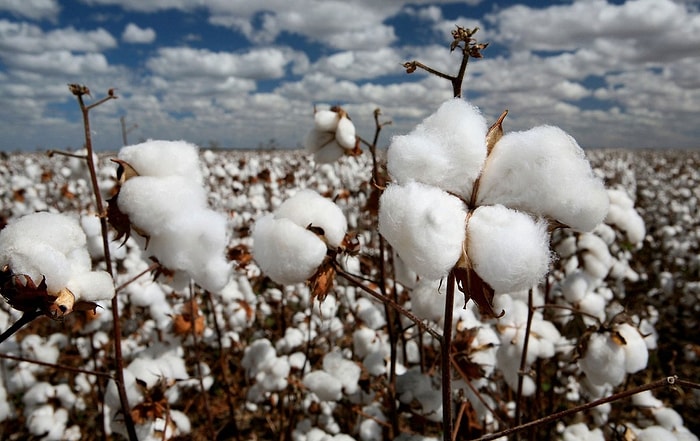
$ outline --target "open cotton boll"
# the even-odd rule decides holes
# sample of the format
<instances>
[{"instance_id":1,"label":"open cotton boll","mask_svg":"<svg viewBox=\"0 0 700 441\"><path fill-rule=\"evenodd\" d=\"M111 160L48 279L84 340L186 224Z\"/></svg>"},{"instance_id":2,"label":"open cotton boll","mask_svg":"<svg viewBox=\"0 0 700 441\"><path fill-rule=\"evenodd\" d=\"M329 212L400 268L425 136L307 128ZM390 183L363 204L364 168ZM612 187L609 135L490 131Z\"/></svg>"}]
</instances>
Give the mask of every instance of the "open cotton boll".
<instances>
[{"instance_id":1,"label":"open cotton boll","mask_svg":"<svg viewBox=\"0 0 700 441\"><path fill-rule=\"evenodd\" d=\"M343 148L347 150L351 150L355 147L356 143L356 133L354 124L345 116L340 119L337 126L336 133L336 139L339 145Z\"/></svg>"},{"instance_id":2,"label":"open cotton boll","mask_svg":"<svg viewBox=\"0 0 700 441\"><path fill-rule=\"evenodd\" d=\"M362 370L358 364L350 360L345 359L340 352L334 351L325 355L323 361L323 369L330 374L336 377L341 382L343 390L346 394L354 394L358 389L358 384L360 376Z\"/></svg>"},{"instance_id":3,"label":"open cotton boll","mask_svg":"<svg viewBox=\"0 0 700 441\"><path fill-rule=\"evenodd\" d=\"M620 384L624 378L626 373L625 364L625 352L617 343L613 342L608 334L598 333L593 333L587 342L585 354L578 361L579 366L592 384L601 386L607 383L616 386Z\"/></svg>"},{"instance_id":4,"label":"open cotton boll","mask_svg":"<svg viewBox=\"0 0 700 441\"><path fill-rule=\"evenodd\" d=\"M608 193L610 201L610 208L605 220L607 223L616 226L625 233L630 243L635 244L641 242L644 238L646 234L646 227L643 219L634 208L634 203L625 190L609 189Z\"/></svg>"},{"instance_id":5,"label":"open cotton boll","mask_svg":"<svg viewBox=\"0 0 700 441\"><path fill-rule=\"evenodd\" d=\"M625 368L628 373L634 373L646 368L648 360L648 348L642 336L638 330L632 326L626 323L622 323L616 327L616 331L624 338L624 342L623 349L625 353Z\"/></svg>"},{"instance_id":6,"label":"open cotton boll","mask_svg":"<svg viewBox=\"0 0 700 441\"><path fill-rule=\"evenodd\" d=\"M192 212L206 207L206 193L201 186L192 184L188 179L180 176L152 177L145 176L138 176L127 180L121 187L117 201L120 210L129 216L130 221L133 225L151 235L157 234L167 228L172 220L179 216L187 216Z\"/></svg>"},{"instance_id":7,"label":"open cotton boll","mask_svg":"<svg viewBox=\"0 0 700 441\"><path fill-rule=\"evenodd\" d=\"M486 121L477 108L458 97L444 102L435 113L428 117L409 134L394 137L387 152L387 164L388 172L396 182L403 184L413 180L441 188L470 198L473 184L480 172L486 155L486 147L485 138L487 131Z\"/></svg>"},{"instance_id":8,"label":"open cotton boll","mask_svg":"<svg viewBox=\"0 0 700 441\"><path fill-rule=\"evenodd\" d=\"M128 163L142 176L152 176L156 177L175 176L184 177L198 184L202 182L202 175L199 160L198 148L193 144L183 141L149 140L143 143L123 147L118 154L118 158Z\"/></svg>"},{"instance_id":9,"label":"open cotton boll","mask_svg":"<svg viewBox=\"0 0 700 441\"><path fill-rule=\"evenodd\" d=\"M335 132L339 122L340 118L339 113L332 110L323 109L321 110L317 110L314 114L314 129L318 131L325 132Z\"/></svg>"},{"instance_id":10,"label":"open cotton boll","mask_svg":"<svg viewBox=\"0 0 700 441\"><path fill-rule=\"evenodd\" d=\"M66 287L72 292L75 297L75 301L92 301L109 300L113 298L115 294L114 282L111 276L106 271L88 271L73 276L67 283Z\"/></svg>"},{"instance_id":11,"label":"open cotton boll","mask_svg":"<svg viewBox=\"0 0 700 441\"><path fill-rule=\"evenodd\" d=\"M284 284L302 283L313 275L326 256L327 247L314 233L296 224L288 219L275 219L271 213L259 219L254 225L253 236L253 255L255 260L265 274L277 283Z\"/></svg>"},{"instance_id":12,"label":"open cotton boll","mask_svg":"<svg viewBox=\"0 0 700 441\"><path fill-rule=\"evenodd\" d=\"M529 289L540 281L548 271L550 259L549 239L545 222L533 220L529 215L499 205L478 207L469 218L467 230L468 237L467 250L475 271L485 281L498 293L505 293Z\"/></svg>"},{"instance_id":13,"label":"open cotton boll","mask_svg":"<svg viewBox=\"0 0 700 441\"><path fill-rule=\"evenodd\" d=\"M315 161L322 164L331 163L341 158L344 154L344 150L337 141L334 132L329 132L313 130L305 137L304 144L307 152L314 154Z\"/></svg>"},{"instance_id":14,"label":"open cotton boll","mask_svg":"<svg viewBox=\"0 0 700 441\"><path fill-rule=\"evenodd\" d=\"M482 204L501 204L535 214L550 217L576 229L590 231L605 218L610 202L602 182L593 172L581 148L572 137L558 127L540 126L527 131L507 133L498 141L490 155L481 177L477 203Z\"/></svg>"},{"instance_id":15,"label":"open cotton boll","mask_svg":"<svg viewBox=\"0 0 700 441\"><path fill-rule=\"evenodd\" d=\"M414 182L404 185L389 185L380 198L379 223L379 231L395 249L408 266L420 276L434 280L440 279L447 274L461 256L465 233L466 210L463 203L457 198L437 188Z\"/></svg>"},{"instance_id":16,"label":"open cotton boll","mask_svg":"<svg viewBox=\"0 0 700 441\"><path fill-rule=\"evenodd\" d=\"M339 379L327 372L322 370L315 370L305 375L303 379L303 384L321 400L324 401L339 401L342 397L342 389L343 385Z\"/></svg>"},{"instance_id":17,"label":"open cotton boll","mask_svg":"<svg viewBox=\"0 0 700 441\"><path fill-rule=\"evenodd\" d=\"M566 427L562 435L562 441L605 441L602 431L598 428L591 430L588 427L585 423L577 423Z\"/></svg>"},{"instance_id":18,"label":"open cotton boll","mask_svg":"<svg viewBox=\"0 0 700 441\"><path fill-rule=\"evenodd\" d=\"M347 220L342 210L335 203L312 190L301 190L281 204L274 213L276 219L286 218L292 221L301 227L306 228L310 226L323 228L323 235L326 239L329 245L337 248L342 242L347 231Z\"/></svg>"}]
</instances>

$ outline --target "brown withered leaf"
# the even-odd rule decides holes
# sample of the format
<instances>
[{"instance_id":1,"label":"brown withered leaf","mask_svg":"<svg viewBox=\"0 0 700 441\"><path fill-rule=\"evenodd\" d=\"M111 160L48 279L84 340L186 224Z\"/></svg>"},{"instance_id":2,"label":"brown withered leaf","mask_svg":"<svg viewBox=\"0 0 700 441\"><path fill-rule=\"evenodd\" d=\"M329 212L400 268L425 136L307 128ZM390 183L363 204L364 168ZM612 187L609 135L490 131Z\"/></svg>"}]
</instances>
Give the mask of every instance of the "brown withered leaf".
<instances>
[{"instance_id":1,"label":"brown withered leaf","mask_svg":"<svg viewBox=\"0 0 700 441\"><path fill-rule=\"evenodd\" d=\"M496 122L492 125L490 127L487 133L486 137L487 155L490 154L496 144L502 137L504 132L502 124L508 113L507 108L500 116Z\"/></svg>"},{"instance_id":2,"label":"brown withered leaf","mask_svg":"<svg viewBox=\"0 0 700 441\"><path fill-rule=\"evenodd\" d=\"M453 269L458 288L465 296L465 302L472 299L477 305L482 318L497 318L504 315L506 311L502 311L497 315L493 309L493 298L496 292L471 268L457 267Z\"/></svg>"},{"instance_id":3,"label":"brown withered leaf","mask_svg":"<svg viewBox=\"0 0 700 441\"><path fill-rule=\"evenodd\" d=\"M330 259L326 259L319 267L315 274L309 279L309 281L311 288L311 295L312 299L317 299L322 303L333 287L336 271L334 268Z\"/></svg>"},{"instance_id":4,"label":"brown withered leaf","mask_svg":"<svg viewBox=\"0 0 700 441\"><path fill-rule=\"evenodd\" d=\"M131 223L129 217L121 211L118 205L118 199L119 193L117 193L108 200L107 215L108 222L116 231L115 241L119 241L120 239L124 238L121 244L122 247L129 238L131 233Z\"/></svg>"},{"instance_id":5,"label":"brown withered leaf","mask_svg":"<svg viewBox=\"0 0 700 441\"><path fill-rule=\"evenodd\" d=\"M184 305L181 313L174 316L173 319L173 332L179 336L191 334L193 331L198 337L203 334L205 326L205 319L203 315L199 314L199 309L195 301L191 300Z\"/></svg>"},{"instance_id":6,"label":"brown withered leaf","mask_svg":"<svg viewBox=\"0 0 700 441\"><path fill-rule=\"evenodd\" d=\"M344 237L341 243L340 248L341 251L351 256L356 256L359 254L361 247L358 234L347 233Z\"/></svg>"},{"instance_id":7,"label":"brown withered leaf","mask_svg":"<svg viewBox=\"0 0 700 441\"><path fill-rule=\"evenodd\" d=\"M228 260L233 261L237 263L239 267L244 268L251 262L253 258L252 254L249 249L249 247L244 244L239 244L229 248L227 252L227 256Z\"/></svg>"},{"instance_id":8,"label":"brown withered leaf","mask_svg":"<svg viewBox=\"0 0 700 441\"><path fill-rule=\"evenodd\" d=\"M45 277L42 277L41 281L37 286L30 276L23 274L14 274L7 264L0 271L0 293L13 308L23 312L33 312L38 310L47 315L50 315L50 309L58 296L48 293Z\"/></svg>"},{"instance_id":9,"label":"brown withered leaf","mask_svg":"<svg viewBox=\"0 0 700 441\"><path fill-rule=\"evenodd\" d=\"M142 380L136 378L136 382L141 388L144 396L144 400L132 408L130 412L134 423L138 424L142 424L149 421L153 421L164 416L169 407L166 393L167 387L166 382L162 380L151 389L149 390L146 383Z\"/></svg>"}]
</instances>

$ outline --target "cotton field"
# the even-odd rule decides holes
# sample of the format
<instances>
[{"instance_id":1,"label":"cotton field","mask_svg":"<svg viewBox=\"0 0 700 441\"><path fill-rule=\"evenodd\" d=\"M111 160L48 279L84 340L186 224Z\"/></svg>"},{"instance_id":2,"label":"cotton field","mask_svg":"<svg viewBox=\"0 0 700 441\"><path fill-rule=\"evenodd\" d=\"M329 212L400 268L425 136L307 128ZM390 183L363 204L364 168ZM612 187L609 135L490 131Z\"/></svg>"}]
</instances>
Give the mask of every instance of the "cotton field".
<instances>
[{"instance_id":1,"label":"cotton field","mask_svg":"<svg viewBox=\"0 0 700 441\"><path fill-rule=\"evenodd\" d=\"M410 181L392 203L398 214L379 214L380 182L374 181L371 155L342 156L352 143L337 140L331 163L319 163L302 151L248 151L172 150L167 160L143 157L133 150L99 155L98 184L105 202L118 194L120 211L131 219L131 229L110 229L109 254L114 267L114 283L104 288L105 251L88 171L84 160L59 154L12 154L0 161L0 262L3 266L3 288L38 286L45 275L31 263L45 260L74 296L49 318L41 315L0 343L0 439L84 440L121 439L126 435L123 411L114 380L114 329L110 298L117 295L125 387L139 440L282 439L300 441L343 440L429 440L442 438L443 406L440 340L444 326L447 279L429 282L419 278L401 258L416 249L422 252L407 259L440 275L444 247L435 248L447 226L438 228L434 240L405 242L408 233L391 229L403 210L426 201ZM451 392L455 432L459 439L474 439L670 376L697 383L700 346L697 335L700 313L700 151L586 150L594 172L587 180L603 179L605 189L590 185L597 198L610 200L606 216L599 209L588 219L572 216L590 232L559 228L549 231L541 221L504 207L474 215L473 236L485 238L472 254L498 270L481 278L497 281L504 273L526 271L525 284L504 284L492 300L493 317L457 290L451 324ZM700 433L700 392L695 388L661 387L569 415L526 431L522 439L585 440L697 440ZM520 225L541 240L516 268L500 254L516 256L523 233L505 236L505 228ZM22 315L15 298L0 302L0 332L9 329ZM430 218L446 196L428 197L424 210ZM141 171L127 180L121 160ZM50 248L34 242L43 235L54 239ZM459 245L446 266L454 265L461 251ZM89 250L89 257L73 250L79 245ZM392 253L378 230L395 246ZM501 230L491 226L508 218ZM408 164L420 172L423 163ZM455 233L466 235L462 224Z\"/></svg>"}]
</instances>

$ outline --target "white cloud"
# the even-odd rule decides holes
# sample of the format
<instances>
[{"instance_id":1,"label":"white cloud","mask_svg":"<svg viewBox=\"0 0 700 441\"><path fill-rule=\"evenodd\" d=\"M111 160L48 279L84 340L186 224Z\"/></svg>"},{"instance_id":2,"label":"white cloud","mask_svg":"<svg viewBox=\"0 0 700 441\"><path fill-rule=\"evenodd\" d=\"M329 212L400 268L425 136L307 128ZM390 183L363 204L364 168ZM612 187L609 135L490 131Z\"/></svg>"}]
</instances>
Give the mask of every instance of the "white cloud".
<instances>
[{"instance_id":1,"label":"white cloud","mask_svg":"<svg viewBox=\"0 0 700 441\"><path fill-rule=\"evenodd\" d=\"M223 78L231 76L242 78L257 79L268 79L279 78L285 75L286 66L292 61L298 58L298 54L293 51L270 47L253 49L244 53L214 52L208 50L183 47L159 48L158 55L147 62L147 66L155 73L168 78L194 77L214 77Z\"/></svg>"},{"instance_id":2,"label":"white cloud","mask_svg":"<svg viewBox=\"0 0 700 441\"><path fill-rule=\"evenodd\" d=\"M53 74L76 75L83 76L87 74L101 73L105 73L109 71L109 64L105 56L101 54L91 53L79 55L74 54L68 51L54 51L38 54L18 54L5 62L9 64L14 68L22 70L26 70L37 73Z\"/></svg>"},{"instance_id":3,"label":"white cloud","mask_svg":"<svg viewBox=\"0 0 700 441\"><path fill-rule=\"evenodd\" d=\"M122 34L122 41L128 43L149 44L155 41L156 36L156 32L151 28L141 28L137 25L133 23L129 23L125 28Z\"/></svg>"},{"instance_id":4,"label":"white cloud","mask_svg":"<svg viewBox=\"0 0 700 441\"><path fill-rule=\"evenodd\" d=\"M79 31L72 27L58 29L46 32L37 26L22 22L13 22L6 20L0 20L0 51L32 53L41 53L54 50L66 50L71 51L94 52L116 47L117 43L110 33L102 28L91 31Z\"/></svg>"},{"instance_id":5,"label":"white cloud","mask_svg":"<svg viewBox=\"0 0 700 441\"><path fill-rule=\"evenodd\" d=\"M46 19L52 21L56 19L60 11L60 7L57 0L3 0L0 4L0 11L6 11L12 14L34 20L41 20Z\"/></svg>"},{"instance_id":6,"label":"white cloud","mask_svg":"<svg viewBox=\"0 0 700 441\"><path fill-rule=\"evenodd\" d=\"M338 52L326 57L321 58L310 68L314 71L325 73L333 77L353 80L374 78L390 74L397 74L401 69L400 65L404 61L398 50L391 48L381 48L377 50L347 51Z\"/></svg>"}]
</instances>

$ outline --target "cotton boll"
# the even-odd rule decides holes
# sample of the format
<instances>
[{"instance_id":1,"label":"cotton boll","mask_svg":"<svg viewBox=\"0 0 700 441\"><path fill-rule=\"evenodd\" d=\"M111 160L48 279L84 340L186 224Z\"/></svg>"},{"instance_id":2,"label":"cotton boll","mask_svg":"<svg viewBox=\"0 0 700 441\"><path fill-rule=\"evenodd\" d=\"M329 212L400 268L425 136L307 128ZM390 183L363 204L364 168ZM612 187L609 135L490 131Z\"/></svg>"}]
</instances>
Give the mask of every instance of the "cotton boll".
<instances>
[{"instance_id":1,"label":"cotton boll","mask_svg":"<svg viewBox=\"0 0 700 441\"><path fill-rule=\"evenodd\" d=\"M604 441L605 439L602 431L598 428L591 430L588 427L585 423L577 423L566 427L562 435L562 441Z\"/></svg>"},{"instance_id":2,"label":"cotton boll","mask_svg":"<svg viewBox=\"0 0 700 441\"><path fill-rule=\"evenodd\" d=\"M606 383L616 386L620 384L624 378L625 374L625 352L621 347L611 340L610 335L599 333L592 333L587 343L585 355L577 361L580 367L592 384L597 385L603 385Z\"/></svg>"},{"instance_id":3,"label":"cotton boll","mask_svg":"<svg viewBox=\"0 0 700 441\"><path fill-rule=\"evenodd\" d=\"M591 276L580 270L576 271L565 278L561 285L562 293L567 302L574 303L574 304L580 302L591 288L592 283Z\"/></svg>"},{"instance_id":4,"label":"cotton boll","mask_svg":"<svg viewBox=\"0 0 700 441\"><path fill-rule=\"evenodd\" d=\"M142 176L164 177L169 176L178 176L186 178L192 182L200 184L203 180L199 163L198 147L193 144L183 141L149 140L143 143L123 147L118 154L118 158L128 163Z\"/></svg>"},{"instance_id":5,"label":"cotton boll","mask_svg":"<svg viewBox=\"0 0 700 441\"><path fill-rule=\"evenodd\" d=\"M394 185L387 187L380 199L379 222L379 231L395 249L408 266L420 276L433 280L443 278L455 264L462 254L462 245L464 241L466 212L463 203L457 198L439 189L412 181L404 186Z\"/></svg>"},{"instance_id":6,"label":"cotton boll","mask_svg":"<svg viewBox=\"0 0 700 441\"><path fill-rule=\"evenodd\" d=\"M356 136L355 127L353 123L345 116L338 121L336 132L336 139L339 145L343 148L347 150L351 150L355 147L356 143Z\"/></svg>"},{"instance_id":7,"label":"cotton boll","mask_svg":"<svg viewBox=\"0 0 700 441\"><path fill-rule=\"evenodd\" d=\"M314 129L325 132L335 132L340 120L340 115L338 112L331 110L324 109L318 110L314 113Z\"/></svg>"},{"instance_id":8,"label":"cotton boll","mask_svg":"<svg viewBox=\"0 0 700 441\"><path fill-rule=\"evenodd\" d=\"M632 396L632 402L635 406L653 408L659 408L663 406L663 402L655 397L654 396L651 391L644 391L639 393Z\"/></svg>"},{"instance_id":9,"label":"cotton boll","mask_svg":"<svg viewBox=\"0 0 700 441\"><path fill-rule=\"evenodd\" d=\"M304 144L308 152L314 154L314 160L320 164L326 164L334 162L341 158L344 154L344 150L338 143L335 138L335 134L331 132L326 132L312 131L305 139Z\"/></svg>"},{"instance_id":10,"label":"cotton boll","mask_svg":"<svg viewBox=\"0 0 700 441\"><path fill-rule=\"evenodd\" d=\"M355 393L358 389L358 383L361 373L361 369L359 365L352 361L345 359L340 352L334 351L325 355L323 361L323 369L340 380L344 392L349 395Z\"/></svg>"},{"instance_id":11,"label":"cotton boll","mask_svg":"<svg viewBox=\"0 0 700 441\"><path fill-rule=\"evenodd\" d=\"M284 284L300 283L305 281L313 275L326 256L327 247L314 233L302 227L287 219L276 219L270 214L259 219L255 224L253 234L253 255L255 260L265 274L277 283Z\"/></svg>"},{"instance_id":12,"label":"cotton boll","mask_svg":"<svg viewBox=\"0 0 700 441\"><path fill-rule=\"evenodd\" d=\"M301 227L306 228L309 226L319 227L323 229L323 235L332 247L338 247L343 240L347 231L347 220L340 207L331 201L312 190L301 190L293 196L280 205L274 214L276 219L286 218L292 221Z\"/></svg>"},{"instance_id":13,"label":"cotton boll","mask_svg":"<svg viewBox=\"0 0 700 441\"><path fill-rule=\"evenodd\" d=\"M650 426L641 431L637 434L636 441L676 441L677 439L675 435L670 431L660 426Z\"/></svg>"},{"instance_id":14,"label":"cotton boll","mask_svg":"<svg viewBox=\"0 0 700 441\"><path fill-rule=\"evenodd\" d=\"M557 127L540 126L523 132L515 132L504 135L495 146L482 173L477 203L481 204L500 204L555 219L575 229L590 231L603 220L608 211L609 199L602 182L593 172L582 150L573 138Z\"/></svg>"},{"instance_id":15,"label":"cotton boll","mask_svg":"<svg viewBox=\"0 0 700 441\"><path fill-rule=\"evenodd\" d=\"M0 245L0 266L8 265L14 274L24 274L30 277L37 287L45 276L48 291L55 293L64 288L72 273L70 263L64 254L47 244L35 241L21 239L9 246ZM26 284L25 280L21 281Z\"/></svg>"},{"instance_id":16,"label":"cotton boll","mask_svg":"<svg viewBox=\"0 0 700 441\"><path fill-rule=\"evenodd\" d=\"M76 301L91 301L110 300L114 297L115 293L114 285L112 277L106 272L102 271L89 271L74 276L67 282L66 287L73 293Z\"/></svg>"},{"instance_id":17,"label":"cotton boll","mask_svg":"<svg viewBox=\"0 0 700 441\"><path fill-rule=\"evenodd\" d=\"M137 176L126 181L121 187L117 201L119 208L123 213L127 214L132 225L142 230L149 235L159 234L165 230L173 219L201 209L205 207L206 197L203 188L191 184L189 180L180 176L153 177L147 176Z\"/></svg>"},{"instance_id":18,"label":"cotton boll","mask_svg":"<svg viewBox=\"0 0 700 441\"><path fill-rule=\"evenodd\" d=\"M486 155L485 137L487 130L486 121L477 108L458 97L444 102L437 111L427 118L408 135L394 137L387 153L387 166L389 173L396 182L404 184L413 180L438 187L461 195L466 198L470 197L473 184L480 171Z\"/></svg>"},{"instance_id":19,"label":"cotton boll","mask_svg":"<svg viewBox=\"0 0 700 441\"><path fill-rule=\"evenodd\" d=\"M321 400L326 401L339 401L342 397L342 384L340 380L327 372L319 370L315 370L305 375L303 379L303 384Z\"/></svg>"},{"instance_id":20,"label":"cotton boll","mask_svg":"<svg viewBox=\"0 0 700 441\"><path fill-rule=\"evenodd\" d=\"M624 339L623 349L625 353L625 368L628 373L634 373L646 368L648 360L648 350L643 338L638 330L632 326L626 323L624 323L617 326L616 330Z\"/></svg>"},{"instance_id":21,"label":"cotton boll","mask_svg":"<svg viewBox=\"0 0 700 441\"><path fill-rule=\"evenodd\" d=\"M476 273L498 293L505 293L528 289L538 283L548 271L550 258L549 241L545 221L535 221L528 215L512 210L500 205L478 207L473 213L468 222L468 253Z\"/></svg>"},{"instance_id":22,"label":"cotton boll","mask_svg":"<svg viewBox=\"0 0 700 441\"><path fill-rule=\"evenodd\" d=\"M411 311L419 318L426 320L430 320L437 323L444 317L445 309L446 296L438 291L439 284L432 280L427 281L422 281L410 292L411 304Z\"/></svg>"}]
</instances>

